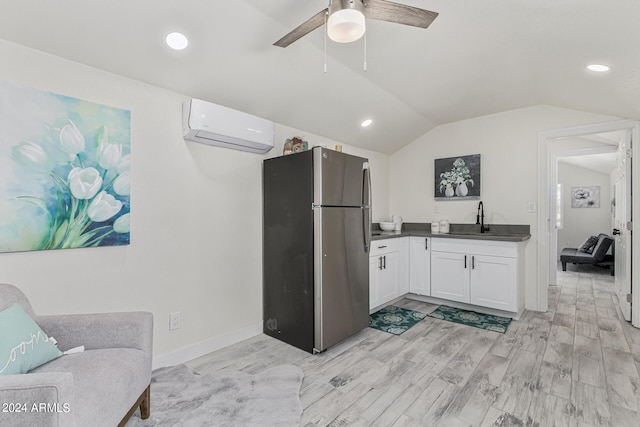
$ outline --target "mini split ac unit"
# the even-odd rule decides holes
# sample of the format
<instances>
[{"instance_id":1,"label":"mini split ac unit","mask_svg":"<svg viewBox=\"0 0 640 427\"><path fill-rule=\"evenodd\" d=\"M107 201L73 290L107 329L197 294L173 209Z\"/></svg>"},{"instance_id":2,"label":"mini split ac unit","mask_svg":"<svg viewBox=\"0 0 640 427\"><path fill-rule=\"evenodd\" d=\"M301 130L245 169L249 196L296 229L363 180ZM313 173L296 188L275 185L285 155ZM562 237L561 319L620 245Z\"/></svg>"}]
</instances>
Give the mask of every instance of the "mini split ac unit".
<instances>
[{"instance_id":1,"label":"mini split ac unit","mask_svg":"<svg viewBox=\"0 0 640 427\"><path fill-rule=\"evenodd\" d=\"M184 139L221 147L261 154L265 153L273 148L275 127L273 122L249 114L197 99L191 99L183 103L183 131Z\"/></svg>"}]
</instances>

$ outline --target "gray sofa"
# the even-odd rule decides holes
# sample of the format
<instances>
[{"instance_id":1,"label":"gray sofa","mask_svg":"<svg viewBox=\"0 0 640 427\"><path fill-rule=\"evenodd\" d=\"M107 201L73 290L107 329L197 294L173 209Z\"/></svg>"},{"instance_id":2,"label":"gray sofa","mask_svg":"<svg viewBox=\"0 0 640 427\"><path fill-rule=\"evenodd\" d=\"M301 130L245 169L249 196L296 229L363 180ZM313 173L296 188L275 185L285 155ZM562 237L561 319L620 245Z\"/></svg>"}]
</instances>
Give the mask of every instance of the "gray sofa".
<instances>
[{"instance_id":1,"label":"gray sofa","mask_svg":"<svg viewBox=\"0 0 640 427\"><path fill-rule=\"evenodd\" d=\"M593 247L585 249L583 248L587 243L583 244L580 248L563 248L561 252L560 259L562 266L562 270L566 272L567 263L578 264L585 264L608 267L612 276L615 274L615 254L607 255L607 253L612 246L614 241L611 237L601 232L597 237L597 241Z\"/></svg>"},{"instance_id":2,"label":"gray sofa","mask_svg":"<svg viewBox=\"0 0 640 427\"><path fill-rule=\"evenodd\" d=\"M26 374L0 376L0 402L26 403L29 409L34 404L49 404L44 411L8 412L0 413L0 424L15 427L51 426L62 427L105 427L124 426L131 415L140 407L142 418L148 418L150 410L150 386L152 359L153 318L151 313L142 312L39 316L34 313L28 300L22 292L12 285L0 284L0 311L17 302L37 323L44 332L57 340L59 349L63 352L74 347L85 346L85 352L64 355L32 370Z\"/></svg>"}]
</instances>

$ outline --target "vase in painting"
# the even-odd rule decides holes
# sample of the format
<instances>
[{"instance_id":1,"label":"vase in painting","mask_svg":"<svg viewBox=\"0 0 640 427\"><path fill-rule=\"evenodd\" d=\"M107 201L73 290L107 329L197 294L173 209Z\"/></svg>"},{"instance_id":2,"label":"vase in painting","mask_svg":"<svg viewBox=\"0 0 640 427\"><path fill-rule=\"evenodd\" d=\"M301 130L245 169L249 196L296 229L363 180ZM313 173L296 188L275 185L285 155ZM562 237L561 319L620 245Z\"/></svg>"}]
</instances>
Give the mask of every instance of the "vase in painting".
<instances>
[{"instance_id":1,"label":"vase in painting","mask_svg":"<svg viewBox=\"0 0 640 427\"><path fill-rule=\"evenodd\" d=\"M466 183L463 182L457 186L455 191L456 195L460 197L464 197L468 195L468 188L466 184Z\"/></svg>"},{"instance_id":2,"label":"vase in painting","mask_svg":"<svg viewBox=\"0 0 640 427\"><path fill-rule=\"evenodd\" d=\"M454 194L454 190L450 184L449 183L446 187L445 191L444 193L446 197L453 197L455 193Z\"/></svg>"}]
</instances>

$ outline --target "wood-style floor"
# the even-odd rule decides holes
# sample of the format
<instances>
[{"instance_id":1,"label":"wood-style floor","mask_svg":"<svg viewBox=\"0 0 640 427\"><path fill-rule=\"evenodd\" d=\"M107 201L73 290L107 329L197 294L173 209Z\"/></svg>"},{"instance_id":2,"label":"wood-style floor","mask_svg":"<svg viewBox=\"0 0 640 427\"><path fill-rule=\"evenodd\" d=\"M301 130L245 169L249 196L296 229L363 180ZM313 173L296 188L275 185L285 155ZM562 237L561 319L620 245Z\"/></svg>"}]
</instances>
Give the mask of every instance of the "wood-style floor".
<instances>
[{"instance_id":1,"label":"wood-style floor","mask_svg":"<svg viewBox=\"0 0 640 427\"><path fill-rule=\"evenodd\" d=\"M621 319L612 288L613 276L585 270L578 272L559 272L559 285L550 288L548 313L526 312L520 320L512 322L506 335L433 319L428 317L399 337L369 328L320 355L311 355L266 336L262 335L191 361L188 365L203 373L228 368L254 373L281 364L294 364L303 368L305 376L300 395L304 409L301 425L306 426L587 426L640 426L640 331ZM434 305L405 299L395 304L427 313L435 309Z\"/></svg>"}]
</instances>

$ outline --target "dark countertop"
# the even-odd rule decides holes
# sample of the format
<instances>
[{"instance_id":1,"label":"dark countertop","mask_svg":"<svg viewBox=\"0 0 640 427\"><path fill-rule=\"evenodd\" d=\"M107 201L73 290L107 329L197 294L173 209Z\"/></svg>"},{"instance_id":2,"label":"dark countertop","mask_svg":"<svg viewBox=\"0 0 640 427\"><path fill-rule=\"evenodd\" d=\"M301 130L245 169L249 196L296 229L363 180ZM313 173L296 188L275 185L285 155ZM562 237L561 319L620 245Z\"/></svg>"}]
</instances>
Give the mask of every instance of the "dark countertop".
<instances>
[{"instance_id":1,"label":"dark countertop","mask_svg":"<svg viewBox=\"0 0 640 427\"><path fill-rule=\"evenodd\" d=\"M450 224L450 233L432 233L430 223L404 223L401 231L381 231L378 223L374 223L372 229L372 240L380 240L399 237L429 237L459 239L490 240L497 241L520 242L524 242L530 239L530 225L492 224L488 225L490 229L484 233L479 233L479 225L473 224Z\"/></svg>"}]
</instances>

